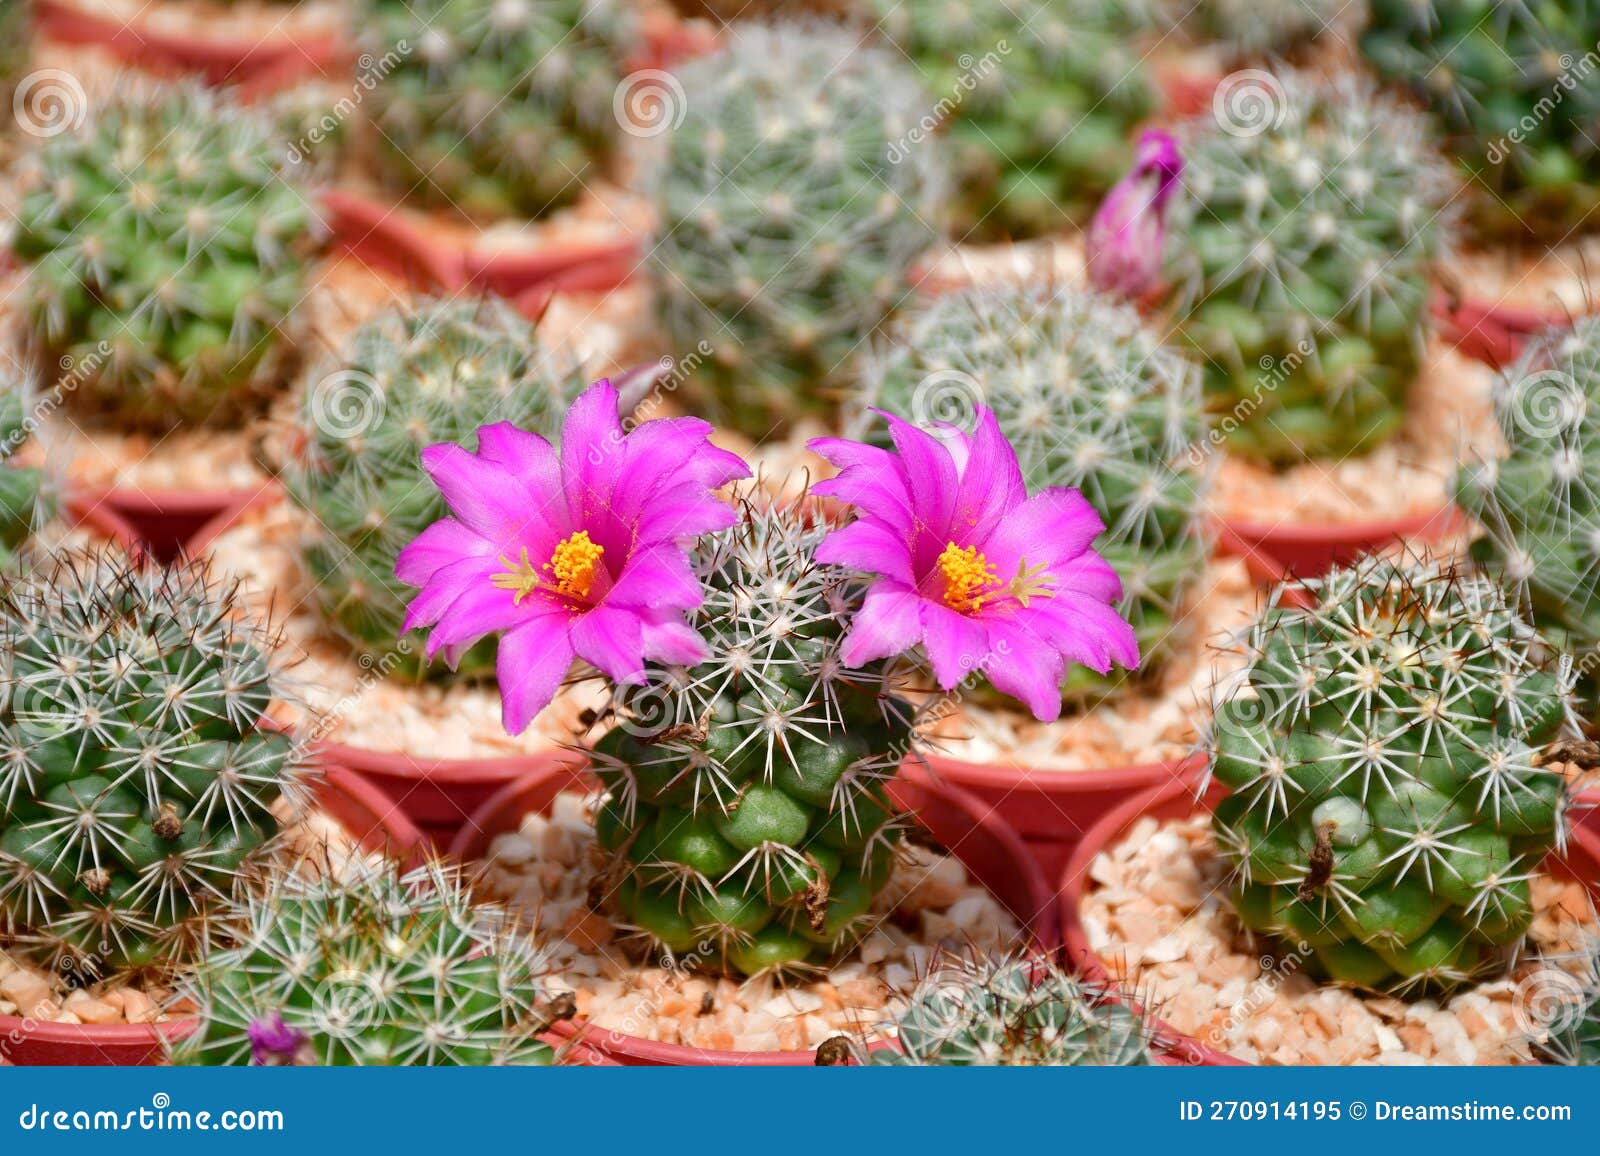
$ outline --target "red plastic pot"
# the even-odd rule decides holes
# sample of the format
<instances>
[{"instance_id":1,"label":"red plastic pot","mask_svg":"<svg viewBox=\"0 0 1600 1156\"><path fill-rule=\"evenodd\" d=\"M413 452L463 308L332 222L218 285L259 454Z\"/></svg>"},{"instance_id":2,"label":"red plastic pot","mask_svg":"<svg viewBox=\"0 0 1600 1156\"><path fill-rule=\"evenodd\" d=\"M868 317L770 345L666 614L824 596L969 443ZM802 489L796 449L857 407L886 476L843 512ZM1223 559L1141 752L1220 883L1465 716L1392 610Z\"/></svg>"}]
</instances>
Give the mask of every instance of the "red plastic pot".
<instances>
[{"instance_id":1,"label":"red plastic pot","mask_svg":"<svg viewBox=\"0 0 1600 1156\"><path fill-rule=\"evenodd\" d=\"M1116 845L1142 818L1182 819L1202 810L1208 812L1229 792L1214 781L1203 796L1199 797L1199 774L1186 780L1173 782L1126 800L1104 816L1085 836L1061 874L1059 889L1060 914L1067 962L1088 979L1111 983L1112 977L1103 960L1091 947L1081 919L1081 907L1090 885L1089 867L1097 856ZM1564 857L1550 856L1543 868L1578 880L1600 902L1600 828L1580 823L1574 828ZM1219 1051L1158 1021L1158 1036L1167 1052L1182 1063L1205 1065L1241 1065L1246 1062Z\"/></svg>"},{"instance_id":2,"label":"red plastic pot","mask_svg":"<svg viewBox=\"0 0 1600 1156\"><path fill-rule=\"evenodd\" d=\"M930 754L908 758L900 771L910 782L951 785L985 806L1021 836L1046 878L1057 878L1074 849L1103 816L1125 800L1172 781L1190 778L1204 762L1196 758L1087 771L1037 770L1019 765L979 765Z\"/></svg>"},{"instance_id":3,"label":"red plastic pot","mask_svg":"<svg viewBox=\"0 0 1600 1156\"><path fill-rule=\"evenodd\" d=\"M265 71L289 71L301 78L338 76L348 55L336 36L329 34L310 36L277 35L261 40L156 31L144 24L86 12L66 0L33 0L36 27L41 36L64 44L94 46L108 50L122 62L147 71L199 74L211 84L245 83Z\"/></svg>"},{"instance_id":4,"label":"red plastic pot","mask_svg":"<svg viewBox=\"0 0 1600 1156\"><path fill-rule=\"evenodd\" d=\"M163 1050L163 1040L178 1040L193 1029L193 1020L179 1019L156 1025L76 1025L38 1022L16 1016L0 1016L0 1056L15 1065L110 1066L139 1066L158 1062ZM318 808L334 818L362 847L413 865L421 860L424 845L421 834L383 793L353 774L336 768L326 770L316 788Z\"/></svg>"},{"instance_id":5,"label":"red plastic pot","mask_svg":"<svg viewBox=\"0 0 1600 1156\"><path fill-rule=\"evenodd\" d=\"M234 523L241 514L277 498L277 484L268 482L256 488L212 491L187 489L151 490L115 487L79 491L73 498L73 505L111 525L126 528L138 545L162 564L169 564L184 555L193 556L224 528Z\"/></svg>"},{"instance_id":6,"label":"red plastic pot","mask_svg":"<svg viewBox=\"0 0 1600 1156\"><path fill-rule=\"evenodd\" d=\"M894 801L962 862L1029 931L1037 951L1053 953L1059 943L1058 916L1045 879L1019 836L989 807L955 786L902 776L892 786ZM548 811L557 796L567 790L591 791L595 785L579 763L534 771L501 789L475 813L450 846L450 856L468 862L483 860L495 835L517 829L523 816L536 811ZM627 1066L812 1066L815 1062L815 1051L736 1052L694 1048L650 1041L584 1023L558 1024L551 1034L581 1042L604 1057Z\"/></svg>"},{"instance_id":7,"label":"red plastic pot","mask_svg":"<svg viewBox=\"0 0 1600 1156\"><path fill-rule=\"evenodd\" d=\"M91 493L75 492L68 495L63 504L63 511L70 526L85 528L94 535L120 546L131 554L143 550L143 544L134 526L107 502Z\"/></svg>"},{"instance_id":8,"label":"red plastic pot","mask_svg":"<svg viewBox=\"0 0 1600 1156\"><path fill-rule=\"evenodd\" d=\"M471 286L514 298L537 288L572 291L603 292L627 282L637 269L642 249L641 239L629 235L596 240L552 242L535 247L507 248L488 244L478 237L453 235L432 226L418 214L352 190L339 188L323 195L322 203L333 240L365 262L398 273L415 282L453 292Z\"/></svg>"},{"instance_id":9,"label":"red plastic pot","mask_svg":"<svg viewBox=\"0 0 1600 1156\"><path fill-rule=\"evenodd\" d=\"M1503 369L1515 361L1530 337L1548 328L1570 326L1573 320L1571 314L1555 309L1543 310L1489 302L1469 297L1454 300L1442 293L1435 298L1434 311L1442 338L1464 354L1498 369Z\"/></svg>"},{"instance_id":10,"label":"red plastic pot","mask_svg":"<svg viewBox=\"0 0 1600 1156\"><path fill-rule=\"evenodd\" d=\"M1280 574L1308 578L1317 577L1336 565L1345 564L1404 540L1436 541L1463 527L1463 516L1453 506L1403 517L1351 522L1269 523L1243 519L1217 519L1219 549L1223 554L1244 558L1254 573L1269 575L1274 569Z\"/></svg>"}]
</instances>

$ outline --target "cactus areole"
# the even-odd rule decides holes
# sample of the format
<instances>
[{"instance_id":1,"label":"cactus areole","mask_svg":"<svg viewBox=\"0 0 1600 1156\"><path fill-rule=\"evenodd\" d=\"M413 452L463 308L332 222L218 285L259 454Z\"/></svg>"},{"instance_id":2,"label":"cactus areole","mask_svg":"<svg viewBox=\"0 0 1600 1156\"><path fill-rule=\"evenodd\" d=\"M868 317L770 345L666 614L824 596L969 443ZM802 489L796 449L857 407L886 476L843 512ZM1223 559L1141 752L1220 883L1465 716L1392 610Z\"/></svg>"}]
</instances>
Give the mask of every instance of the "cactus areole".
<instances>
[{"instance_id":1,"label":"cactus areole","mask_svg":"<svg viewBox=\"0 0 1600 1156\"><path fill-rule=\"evenodd\" d=\"M1233 868L1233 902L1242 924L1305 956L1305 966L1331 981L1406 994L1454 987L1499 968L1532 919L1530 882L1547 854L1564 842L1565 777L1543 761L1568 722L1569 704L1561 678L1541 668L1541 644L1493 581L1436 563L1371 560L1305 585L1309 609L1274 606L1256 623L1249 640L1250 663L1244 679L1219 702L1209 737L1212 776L1232 791L1215 810L1214 832L1222 858Z\"/></svg>"}]
</instances>

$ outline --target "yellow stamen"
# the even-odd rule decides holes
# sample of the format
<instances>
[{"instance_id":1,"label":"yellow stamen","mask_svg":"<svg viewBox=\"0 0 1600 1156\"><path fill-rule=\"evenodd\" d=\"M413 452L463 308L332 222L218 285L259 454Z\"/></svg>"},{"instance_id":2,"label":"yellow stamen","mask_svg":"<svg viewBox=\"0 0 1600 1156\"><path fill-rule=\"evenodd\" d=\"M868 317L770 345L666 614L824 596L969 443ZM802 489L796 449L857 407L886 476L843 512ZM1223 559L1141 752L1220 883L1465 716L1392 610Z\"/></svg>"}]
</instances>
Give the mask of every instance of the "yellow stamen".
<instances>
[{"instance_id":1,"label":"yellow stamen","mask_svg":"<svg viewBox=\"0 0 1600 1156\"><path fill-rule=\"evenodd\" d=\"M554 582L546 582L532 564L526 547L522 547L520 561L514 562L503 555L500 560L508 569L492 576L491 581L496 588L514 591L514 606L543 585L556 594L577 599L587 598L592 588L598 564L604 553L604 547L592 541L586 531L577 531L558 543L549 561L541 568L553 574Z\"/></svg>"},{"instance_id":2,"label":"yellow stamen","mask_svg":"<svg viewBox=\"0 0 1600 1156\"><path fill-rule=\"evenodd\" d=\"M997 575L991 570L985 557L974 547L960 548L951 540L936 561L946 584L944 599L948 606L962 612L975 612L982 607L985 589L998 581Z\"/></svg>"},{"instance_id":3,"label":"yellow stamen","mask_svg":"<svg viewBox=\"0 0 1600 1156\"><path fill-rule=\"evenodd\" d=\"M1033 597L1049 598L1053 596L1053 577L1045 573L1045 563L1031 568L1027 566L1025 559L1019 559L1017 574L1008 585L1006 592L1024 608L1029 607L1029 599Z\"/></svg>"}]
</instances>

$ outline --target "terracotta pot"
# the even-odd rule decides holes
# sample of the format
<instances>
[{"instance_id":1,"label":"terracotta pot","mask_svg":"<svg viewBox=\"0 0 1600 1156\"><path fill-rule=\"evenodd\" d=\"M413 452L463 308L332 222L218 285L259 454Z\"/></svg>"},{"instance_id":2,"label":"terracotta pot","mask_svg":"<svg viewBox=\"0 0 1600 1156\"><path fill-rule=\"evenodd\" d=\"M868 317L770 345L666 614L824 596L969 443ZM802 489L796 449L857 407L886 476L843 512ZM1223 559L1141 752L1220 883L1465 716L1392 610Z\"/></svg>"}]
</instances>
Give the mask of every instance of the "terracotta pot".
<instances>
[{"instance_id":1,"label":"terracotta pot","mask_svg":"<svg viewBox=\"0 0 1600 1156\"><path fill-rule=\"evenodd\" d=\"M1156 83L1163 100L1162 117L1182 119L1197 116L1210 110L1216 88L1222 77L1210 70L1189 70L1173 67L1157 70Z\"/></svg>"},{"instance_id":2,"label":"terracotta pot","mask_svg":"<svg viewBox=\"0 0 1600 1156\"><path fill-rule=\"evenodd\" d=\"M1101 956L1091 948L1081 917L1082 904L1090 886L1089 868L1098 855L1114 846L1143 818L1178 819L1194 815L1198 809L1208 812L1229 792L1218 783L1212 783L1203 797L1197 798L1201 776L1196 775L1187 780L1172 782L1127 800L1101 818L1085 836L1060 876L1059 895L1066 961L1088 979L1109 982L1113 979ZM1600 828L1580 824L1573 830L1564 859L1553 856L1544 863L1544 869L1578 879L1596 900L1600 900ZM1207 1065L1241 1065L1246 1063L1157 1021L1159 1037L1168 1053L1184 1063Z\"/></svg>"},{"instance_id":3,"label":"terracotta pot","mask_svg":"<svg viewBox=\"0 0 1600 1156\"><path fill-rule=\"evenodd\" d=\"M221 530L234 523L243 512L277 499L277 484L268 482L254 489L221 490L104 488L80 491L72 500L75 506L130 530L139 546L164 565L185 555L194 556Z\"/></svg>"},{"instance_id":4,"label":"terracotta pot","mask_svg":"<svg viewBox=\"0 0 1600 1156\"><path fill-rule=\"evenodd\" d=\"M1239 519L1217 519L1219 550L1223 553L1244 558L1254 573L1268 574L1275 568L1280 574L1312 579L1338 564L1345 564L1406 539L1436 541L1464 527L1463 515L1453 507L1401 517L1354 522L1270 523Z\"/></svg>"},{"instance_id":5,"label":"terracotta pot","mask_svg":"<svg viewBox=\"0 0 1600 1156\"><path fill-rule=\"evenodd\" d=\"M1057 878L1074 849L1098 820L1125 800L1177 779L1190 778L1204 762L1196 758L1085 771L1036 770L1018 765L979 765L930 754L920 759L908 758L900 773L912 782L953 785L990 809L1022 837L1046 878Z\"/></svg>"},{"instance_id":6,"label":"terracotta pot","mask_svg":"<svg viewBox=\"0 0 1600 1156\"><path fill-rule=\"evenodd\" d=\"M40 1023L16 1016L0 1016L0 1056L16 1065L137 1066L159 1062L164 1040L177 1040L193 1030L193 1020L179 1019L156 1025L111 1025L105 1026ZM382 853L412 865L420 861L424 848L421 834L383 793L348 771L328 769L316 787L317 807L332 817L367 850Z\"/></svg>"},{"instance_id":7,"label":"terracotta pot","mask_svg":"<svg viewBox=\"0 0 1600 1156\"><path fill-rule=\"evenodd\" d=\"M290 70L299 78L337 76L347 55L337 38L329 34L304 36L278 35L262 40L157 31L137 21L124 22L114 17L84 12L67 0L33 0L36 28L41 36L65 44L106 48L122 62L147 71L199 74L210 84L246 83L262 72Z\"/></svg>"},{"instance_id":8,"label":"terracotta pot","mask_svg":"<svg viewBox=\"0 0 1600 1156\"><path fill-rule=\"evenodd\" d=\"M334 242L370 264L396 272L422 285L453 292L471 286L515 298L537 288L601 293L617 287L633 277L641 260L642 240L634 236L615 236L594 240L556 241L535 246L507 247L435 227L424 216L356 191L341 188L324 194L322 203Z\"/></svg>"},{"instance_id":9,"label":"terracotta pot","mask_svg":"<svg viewBox=\"0 0 1600 1156\"><path fill-rule=\"evenodd\" d=\"M86 529L95 536L116 544L131 554L140 552L144 547L134 526L103 499L88 493L68 493L62 505L63 513L69 525Z\"/></svg>"},{"instance_id":10,"label":"terracotta pot","mask_svg":"<svg viewBox=\"0 0 1600 1156\"><path fill-rule=\"evenodd\" d=\"M893 799L970 870L1030 932L1035 949L1049 954L1059 945L1058 916L1043 876L1020 837L986 805L956 786L901 776L892 786ZM517 829L523 816L536 811L547 811L562 791L595 789L581 762L534 771L501 789L478 810L450 846L450 856L465 862L483 860L495 835ZM558 1024L551 1034L580 1041L601 1055L627 1066L809 1066L815 1063L815 1051L735 1052L694 1048L649 1041L585 1023Z\"/></svg>"},{"instance_id":11,"label":"terracotta pot","mask_svg":"<svg viewBox=\"0 0 1600 1156\"><path fill-rule=\"evenodd\" d=\"M1453 300L1442 292L1435 298L1434 309L1441 337L1464 354L1498 369L1506 368L1516 360L1528 338L1548 328L1570 325L1573 319L1569 313L1556 309L1536 309L1490 302L1468 296Z\"/></svg>"}]
</instances>

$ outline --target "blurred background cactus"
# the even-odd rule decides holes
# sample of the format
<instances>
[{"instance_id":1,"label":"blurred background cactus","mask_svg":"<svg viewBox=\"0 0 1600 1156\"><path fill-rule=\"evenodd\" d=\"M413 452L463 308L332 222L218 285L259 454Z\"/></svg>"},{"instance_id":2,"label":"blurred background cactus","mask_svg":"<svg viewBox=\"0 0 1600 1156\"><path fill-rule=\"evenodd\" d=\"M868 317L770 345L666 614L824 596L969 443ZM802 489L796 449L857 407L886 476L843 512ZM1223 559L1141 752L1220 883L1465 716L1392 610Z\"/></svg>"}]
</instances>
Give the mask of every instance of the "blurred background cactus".
<instances>
[{"instance_id":1,"label":"blurred background cactus","mask_svg":"<svg viewBox=\"0 0 1600 1156\"><path fill-rule=\"evenodd\" d=\"M1185 597L1203 573L1210 546L1201 521L1207 471L1201 445L1205 424L1198 370L1159 341L1133 308L1076 288L1012 284L940 294L905 314L863 372L862 403L928 427L941 421L972 430L978 405L989 407L1016 454L1030 493L1058 485L1080 489L1108 527L1095 544L1123 581L1124 596L1118 610L1135 628L1142 658L1140 670L1104 676L1075 665L1063 690L1068 699L1087 703L1118 686L1156 673L1174 638ZM882 423L862 412L857 433L883 440Z\"/></svg>"},{"instance_id":2,"label":"blurred background cactus","mask_svg":"<svg viewBox=\"0 0 1600 1156\"><path fill-rule=\"evenodd\" d=\"M852 945L863 934L873 900L889 878L902 832L886 789L909 745L911 708L885 689L881 664L845 671L837 648L865 589L847 575L814 561L815 548L832 526L808 498L776 502L748 486L741 493L742 521L731 530L704 538L694 554L706 601L689 619L710 645L710 657L692 669L654 669L645 685L617 690L614 725L595 746L593 768L609 793L595 820L599 843L613 858L605 881L620 919L690 966L730 968L746 975L814 966Z\"/></svg>"},{"instance_id":3,"label":"blurred background cactus","mask_svg":"<svg viewBox=\"0 0 1600 1156\"><path fill-rule=\"evenodd\" d=\"M395 866L356 859L317 879L290 872L276 874L265 888L245 893L225 914L238 943L210 953L184 982L179 995L197 1007L198 1028L174 1048L175 1062L192 1065L441 1066L542 1065L553 1062L555 1051L538 1037L562 1012L562 1001L550 1000L544 985L546 960L500 906L475 902L454 870L435 863L402 875Z\"/></svg>"},{"instance_id":4,"label":"blurred background cactus","mask_svg":"<svg viewBox=\"0 0 1600 1156\"><path fill-rule=\"evenodd\" d=\"M552 438L569 403L588 383L576 356L542 343L533 325L502 300L488 299L430 299L383 313L353 332L344 346L305 374L280 476L290 497L306 514L301 558L317 603L331 629L360 654L377 658L393 653L410 591L393 576L398 551L448 510L422 468L421 449L448 441L474 447L479 426L505 421ZM461 657L457 669L464 676L487 675L492 669L494 646L487 641ZM417 645L411 672L422 662Z\"/></svg>"},{"instance_id":5,"label":"blurred background cactus","mask_svg":"<svg viewBox=\"0 0 1600 1156\"><path fill-rule=\"evenodd\" d=\"M1370 560L1303 585L1309 609L1279 603L1259 618L1249 638L1250 664L1242 682L1221 694L1208 740L1211 776L1232 792L1215 809L1214 832L1219 851L1233 872L1233 904L1243 925L1303 954L1312 972L1337 983L1409 994L1459 985L1501 966L1532 920L1530 883L1548 852L1564 843L1565 776L1541 763L1544 750L1568 725L1569 702L1562 679L1542 668L1542 645L1497 584L1444 563Z\"/></svg>"},{"instance_id":6,"label":"blurred background cactus","mask_svg":"<svg viewBox=\"0 0 1600 1156\"><path fill-rule=\"evenodd\" d=\"M854 33L823 24L736 25L721 51L685 65L677 75L688 98L666 152L645 181L660 221L650 256L668 349L695 349L707 341L714 352L683 386L689 401L713 420L759 439L807 414L828 414L839 408L851 363L865 339L911 291L907 276L918 257L937 239L943 188L940 141L906 138L931 103L905 65L887 50L861 45Z\"/></svg>"},{"instance_id":7,"label":"blurred background cactus","mask_svg":"<svg viewBox=\"0 0 1600 1156\"><path fill-rule=\"evenodd\" d=\"M1232 61L1267 57L1298 58L1322 35L1335 29L1350 6L1346 0L1157 0L1154 5L1157 27L1174 31L1187 43L1218 48L1225 59Z\"/></svg>"},{"instance_id":8,"label":"blurred background cactus","mask_svg":"<svg viewBox=\"0 0 1600 1156\"><path fill-rule=\"evenodd\" d=\"M392 181L420 206L454 209L471 218L540 217L575 200L585 187L606 174L620 128L612 107L632 26L628 7L613 0L369 0L365 32L368 53L383 71L370 90L380 160Z\"/></svg>"},{"instance_id":9,"label":"blurred background cactus","mask_svg":"<svg viewBox=\"0 0 1600 1156\"><path fill-rule=\"evenodd\" d=\"M251 408L281 375L295 352L290 318L308 288L315 216L298 172L288 165L270 119L196 86L150 87L140 84L93 108L81 129L41 139L23 165L24 188L14 251L30 268L20 301L47 359L71 373L74 401L114 417L123 426L164 428L180 421L229 421Z\"/></svg>"},{"instance_id":10,"label":"blurred background cactus","mask_svg":"<svg viewBox=\"0 0 1600 1156\"><path fill-rule=\"evenodd\" d=\"M1600 664L1600 318L1581 317L1569 328L1550 330L1533 341L1498 384L1494 404L1507 452L1467 464L1457 477L1457 501L1486 531L1473 547L1474 556L1527 595L1541 632L1574 662L1585 715L1600 723L1596 700L1597 668Z\"/></svg>"},{"instance_id":11,"label":"blurred background cactus","mask_svg":"<svg viewBox=\"0 0 1600 1156\"><path fill-rule=\"evenodd\" d=\"M39 417L37 369L18 343L0 334L0 566L9 565L16 554L55 513L58 505L57 485L46 468L35 433Z\"/></svg>"},{"instance_id":12,"label":"blurred background cactus","mask_svg":"<svg viewBox=\"0 0 1600 1156\"><path fill-rule=\"evenodd\" d=\"M1159 97L1132 37L1140 24L1127 8L1110 0L1016 0L975 4L959 0L872 0L880 31L915 64L934 102L924 109L946 140L957 184L952 227L958 240L1026 238L1064 230L1081 223L1128 164L1132 129L1155 111Z\"/></svg>"},{"instance_id":13,"label":"blurred background cactus","mask_svg":"<svg viewBox=\"0 0 1600 1156\"><path fill-rule=\"evenodd\" d=\"M897 1047L872 1051L869 1061L880 1066L1143 1066L1153 1063L1151 1048L1156 1033L1146 1016L1118 999L1114 993L1075 976L1043 958L944 958L912 991L908 1005L897 1017Z\"/></svg>"},{"instance_id":14,"label":"blurred background cactus","mask_svg":"<svg viewBox=\"0 0 1600 1156\"><path fill-rule=\"evenodd\" d=\"M1182 337L1203 360L1206 391L1213 407L1235 419L1228 448L1280 467L1310 458L1340 458L1369 450L1396 432L1431 329L1432 273L1451 243L1451 174L1429 149L1425 122L1352 76L1323 81L1301 73L1246 70L1219 89L1216 112L1188 123L1182 137L1185 168L1182 193L1174 198L1166 261Z\"/></svg>"},{"instance_id":15,"label":"blurred background cactus","mask_svg":"<svg viewBox=\"0 0 1600 1156\"><path fill-rule=\"evenodd\" d=\"M1369 25L1359 40L1362 54L1383 79L1404 87L1437 117L1445 139L1475 195L1470 198L1470 223L1484 239L1530 237L1556 241L1600 226L1600 91L1595 84L1596 46L1600 44L1600 6L1589 0L1539 0L1535 3L1490 3L1485 0L1371 0Z\"/></svg>"},{"instance_id":16,"label":"blurred background cactus","mask_svg":"<svg viewBox=\"0 0 1600 1156\"><path fill-rule=\"evenodd\" d=\"M270 809L282 796L297 803L302 769L290 739L264 727L265 711L281 694L261 630L242 623L232 589L215 586L199 564L161 570L108 553L63 553L31 574L0 574L0 673L4 690L0 726L0 926L13 942L61 974L86 980L129 970L177 968L204 950L216 933L215 913L247 866L272 845L277 826Z\"/></svg>"},{"instance_id":17,"label":"blurred background cactus","mask_svg":"<svg viewBox=\"0 0 1600 1156\"><path fill-rule=\"evenodd\" d=\"M1600 941L1591 930L1585 942L1575 951L1544 958L1543 967L1519 983L1518 995L1534 1017L1529 1043L1534 1056L1544 1063L1571 1066L1600 1066Z\"/></svg>"}]
</instances>

